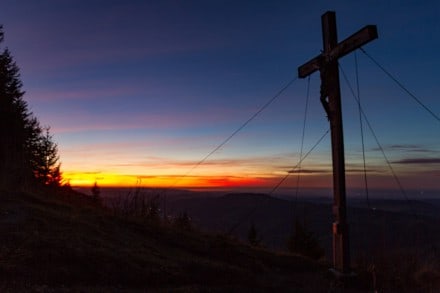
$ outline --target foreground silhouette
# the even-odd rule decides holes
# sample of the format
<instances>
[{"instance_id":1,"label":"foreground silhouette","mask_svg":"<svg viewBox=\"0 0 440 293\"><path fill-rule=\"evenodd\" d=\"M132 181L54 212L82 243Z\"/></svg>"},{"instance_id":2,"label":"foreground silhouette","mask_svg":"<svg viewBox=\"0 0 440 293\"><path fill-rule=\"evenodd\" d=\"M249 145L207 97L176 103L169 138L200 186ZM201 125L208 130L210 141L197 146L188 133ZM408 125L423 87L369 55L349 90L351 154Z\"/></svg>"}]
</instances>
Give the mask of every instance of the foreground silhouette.
<instances>
[{"instance_id":1,"label":"foreground silhouette","mask_svg":"<svg viewBox=\"0 0 440 293\"><path fill-rule=\"evenodd\" d=\"M59 159L57 145L54 143L48 127L42 127L36 117L28 108L27 102L23 99L24 95L20 78L19 69L12 57L10 52L6 47L0 54L0 190L17 190L34 189L39 186L45 186L58 187L61 183L61 176ZM0 26L0 45L3 43L4 35L2 26Z\"/></svg>"},{"instance_id":2,"label":"foreground silhouette","mask_svg":"<svg viewBox=\"0 0 440 293\"><path fill-rule=\"evenodd\" d=\"M72 195L65 198L59 195L48 196L23 193L1 194L0 203L4 212L0 214L0 229L3 241L0 257L0 291L11 291L60 290L64 288L75 290L152 290L156 289L209 290L238 290L247 291L253 288L265 291L283 291L293 287L300 292L323 292L330 286L325 276L326 266L300 256L274 253L263 249L254 248L220 235L207 235L172 225L148 221L134 217L120 217L96 205L90 196Z\"/></svg>"}]
</instances>

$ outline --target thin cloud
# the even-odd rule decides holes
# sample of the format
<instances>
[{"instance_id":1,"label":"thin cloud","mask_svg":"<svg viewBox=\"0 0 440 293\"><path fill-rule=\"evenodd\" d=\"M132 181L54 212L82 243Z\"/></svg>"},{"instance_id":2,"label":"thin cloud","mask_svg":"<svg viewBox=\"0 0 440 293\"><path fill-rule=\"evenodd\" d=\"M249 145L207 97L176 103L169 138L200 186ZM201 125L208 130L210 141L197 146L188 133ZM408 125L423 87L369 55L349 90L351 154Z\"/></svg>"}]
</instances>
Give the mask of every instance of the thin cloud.
<instances>
[{"instance_id":1,"label":"thin cloud","mask_svg":"<svg viewBox=\"0 0 440 293\"><path fill-rule=\"evenodd\" d=\"M366 171L368 173L381 173L385 172L383 170L375 169L368 169L368 168L365 170L361 168L355 169L357 168L350 168L345 171L348 173L362 173Z\"/></svg>"},{"instance_id":2,"label":"thin cloud","mask_svg":"<svg viewBox=\"0 0 440 293\"><path fill-rule=\"evenodd\" d=\"M293 174L299 174L297 173L304 174L327 174L332 172L330 170L316 169L304 169L298 170L300 169L296 169L288 171L288 173Z\"/></svg>"},{"instance_id":3,"label":"thin cloud","mask_svg":"<svg viewBox=\"0 0 440 293\"><path fill-rule=\"evenodd\" d=\"M440 158L406 158L408 159L403 159L395 161L392 163L399 164L440 164Z\"/></svg>"},{"instance_id":4,"label":"thin cloud","mask_svg":"<svg viewBox=\"0 0 440 293\"><path fill-rule=\"evenodd\" d=\"M33 102L60 102L66 100L82 101L99 100L104 100L110 98L134 95L142 93L143 90L139 88L137 89L132 86L133 85L122 87L120 85L111 87L113 86L108 86L104 88L70 89L56 90L46 90L38 88L27 92L29 99Z\"/></svg>"},{"instance_id":5,"label":"thin cloud","mask_svg":"<svg viewBox=\"0 0 440 293\"><path fill-rule=\"evenodd\" d=\"M81 174L90 175L97 175L103 173L100 171L90 171L92 172L88 171L90 172L81 172Z\"/></svg>"},{"instance_id":6,"label":"thin cloud","mask_svg":"<svg viewBox=\"0 0 440 293\"><path fill-rule=\"evenodd\" d=\"M289 173L292 174L299 174L297 173L304 174L328 174L332 173L332 171L331 166L327 166L327 169L320 169L316 168L316 169L307 168L299 170L299 169L290 170ZM362 168L361 168L350 167L346 168L346 173L362 173L366 171L368 173L382 173L385 171L376 168L376 169L372 168L368 168L365 170Z\"/></svg>"},{"instance_id":7,"label":"thin cloud","mask_svg":"<svg viewBox=\"0 0 440 293\"><path fill-rule=\"evenodd\" d=\"M253 156L255 157L241 158L219 159L213 159L205 161L200 167L206 166L209 167L232 167L232 168L244 166L268 166L272 165L278 161L282 161L282 159L277 156ZM142 167L146 168L159 167L165 168L174 167L190 168L198 164L199 160L174 160L169 158L153 157L148 157L147 161L143 161L130 163L115 164L114 166L123 167ZM265 167L268 169L272 167Z\"/></svg>"},{"instance_id":8,"label":"thin cloud","mask_svg":"<svg viewBox=\"0 0 440 293\"><path fill-rule=\"evenodd\" d=\"M100 63L104 64L120 62L139 62L151 58L170 56L184 52L199 52L225 46L225 42L220 39L218 35L202 34L196 38L182 35L176 26L151 13L149 17L143 16L142 23L149 23L152 18L159 22L163 35L167 35L167 38L158 38L156 28L152 25L129 27L123 25L126 21L115 23L111 29L104 30L101 26L95 23L91 25L89 21L85 20L74 26L66 25L66 21L52 25L46 22L42 23L35 22L31 30L27 24L19 25L11 31L10 36L26 36L27 44L30 50L24 51L21 58L27 66L27 70L34 72L49 71L54 72L66 68L78 68L93 65ZM50 52L51 58L43 61L38 58L34 58L35 52ZM76 36L72 38L67 38L54 42L55 36L60 35ZM120 17L130 14L140 18L139 11L135 11L126 14L119 12ZM77 23L82 18L75 17L73 21ZM87 26L88 30L81 30L81 26ZM20 39L12 41L23 43ZM67 15L67 19L71 19L72 15ZM81 47L77 44L86 44ZM114 41L116 35L118 42ZM40 8L37 12L41 13Z\"/></svg>"},{"instance_id":9,"label":"thin cloud","mask_svg":"<svg viewBox=\"0 0 440 293\"><path fill-rule=\"evenodd\" d=\"M68 133L94 131L108 131L136 129L150 129L154 130L161 129L176 129L200 127L208 125L218 125L234 123L240 119L239 110L221 109L217 108L213 109L207 109L202 112L192 113L178 113L174 112L158 113L141 112L129 114L110 113L106 115L98 115L85 109L77 109L72 111L72 115L66 115L61 113L52 115L52 120L55 126L51 129L56 133ZM72 124L72 116L82 118L77 120L76 118Z\"/></svg>"},{"instance_id":10,"label":"thin cloud","mask_svg":"<svg viewBox=\"0 0 440 293\"><path fill-rule=\"evenodd\" d=\"M388 145L381 147L386 151L396 151L413 152L428 153L435 152L435 151L426 147L422 145L412 144L391 144L393 145ZM377 148L372 148L372 151L380 151L380 147L375 147Z\"/></svg>"}]
</instances>

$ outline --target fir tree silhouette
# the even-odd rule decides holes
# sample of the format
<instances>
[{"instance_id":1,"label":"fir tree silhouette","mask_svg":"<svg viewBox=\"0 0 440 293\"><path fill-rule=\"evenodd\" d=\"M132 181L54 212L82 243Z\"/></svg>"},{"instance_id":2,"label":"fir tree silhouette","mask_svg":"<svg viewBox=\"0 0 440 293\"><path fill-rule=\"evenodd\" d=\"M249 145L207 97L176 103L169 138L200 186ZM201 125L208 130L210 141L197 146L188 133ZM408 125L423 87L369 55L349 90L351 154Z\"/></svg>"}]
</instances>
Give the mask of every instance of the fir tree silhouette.
<instances>
[{"instance_id":1,"label":"fir tree silhouette","mask_svg":"<svg viewBox=\"0 0 440 293\"><path fill-rule=\"evenodd\" d=\"M61 182L61 177L60 166L57 147L53 141L48 128L43 129L38 120L28 108L28 104L23 98L25 93L22 89L22 83L20 79L19 69L15 62L9 50L6 47L0 54L0 167L0 188L8 190L17 190L39 185L51 185L59 186ZM0 45L4 40L4 36L3 27L0 25Z\"/></svg>"}]
</instances>

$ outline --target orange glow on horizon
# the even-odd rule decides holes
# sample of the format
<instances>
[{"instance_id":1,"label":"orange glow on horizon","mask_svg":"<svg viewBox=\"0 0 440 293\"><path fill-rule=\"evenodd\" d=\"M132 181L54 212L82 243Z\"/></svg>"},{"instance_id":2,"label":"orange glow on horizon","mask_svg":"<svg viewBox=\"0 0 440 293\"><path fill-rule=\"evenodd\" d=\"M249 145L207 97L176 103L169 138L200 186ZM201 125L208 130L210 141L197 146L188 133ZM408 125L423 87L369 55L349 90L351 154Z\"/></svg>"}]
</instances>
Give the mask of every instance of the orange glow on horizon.
<instances>
[{"instance_id":1,"label":"orange glow on horizon","mask_svg":"<svg viewBox=\"0 0 440 293\"><path fill-rule=\"evenodd\" d=\"M285 175L281 173L274 174L240 175L229 176L215 175L192 175L186 176L161 174L163 175L129 175L113 173L77 172L63 172L64 181L69 183L73 187L91 187L96 181L100 187L130 187L137 186L153 188L212 189L226 189L255 188L263 190L268 192L276 186ZM308 174L301 174L299 182L300 188L332 188L332 178L331 173L321 174ZM428 182L433 180L428 176L425 180L419 177L402 176L405 180L405 188L409 189L413 188L420 189L421 185L426 189L435 188L434 182ZM376 188L381 188L385 189L394 187L394 181L387 176L379 174L373 174L369 176L369 183ZM362 177L357 174L347 174L346 178L347 188L363 188L363 182ZM280 186L280 188L295 188L298 181L296 174L291 174Z\"/></svg>"},{"instance_id":2,"label":"orange glow on horizon","mask_svg":"<svg viewBox=\"0 0 440 293\"><path fill-rule=\"evenodd\" d=\"M140 185L145 187L162 188L228 188L251 187L259 187L264 188L269 186L275 182L278 177L270 177L266 178L262 177L234 176L218 176L214 175L200 176L175 176L169 175L147 176L125 175L110 173L95 173L65 172L63 176L66 182L75 187L90 187L96 182L103 187L132 187L136 185Z\"/></svg>"},{"instance_id":3,"label":"orange glow on horizon","mask_svg":"<svg viewBox=\"0 0 440 293\"><path fill-rule=\"evenodd\" d=\"M165 187L171 185L174 178L160 177L155 176L147 177L131 175L124 175L112 173L101 173L97 174L93 173L65 173L64 175L65 181L69 182L71 186L78 187L86 187L93 186L94 183L97 182L99 186L106 187L132 187L141 184L142 186L161 187Z\"/></svg>"},{"instance_id":4,"label":"orange glow on horizon","mask_svg":"<svg viewBox=\"0 0 440 293\"><path fill-rule=\"evenodd\" d=\"M144 176L146 175L124 175L112 173L97 173L91 172L87 173L75 172L65 172L63 176L66 182L69 182L72 187L91 187L96 181L100 187L130 187L137 186L157 188L182 188L189 189L193 188L198 189L203 188L214 189L255 188L268 189L272 189L280 180L283 176L279 174L259 176L250 176L246 175L242 176L237 175L233 176L205 175L176 176L170 175ZM313 180L304 180L304 183L313 187L326 186L327 180L323 180L318 176ZM286 180L282 187L290 187L295 182ZM309 178L314 176L307 175Z\"/></svg>"}]
</instances>

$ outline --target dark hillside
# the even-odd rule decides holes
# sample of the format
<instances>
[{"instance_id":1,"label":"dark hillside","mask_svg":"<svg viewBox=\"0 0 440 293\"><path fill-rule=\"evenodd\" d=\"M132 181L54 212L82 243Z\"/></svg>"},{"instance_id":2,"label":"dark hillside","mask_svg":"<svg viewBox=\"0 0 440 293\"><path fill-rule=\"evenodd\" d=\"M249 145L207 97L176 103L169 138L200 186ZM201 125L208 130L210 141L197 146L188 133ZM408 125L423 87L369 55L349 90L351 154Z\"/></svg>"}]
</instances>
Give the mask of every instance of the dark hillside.
<instances>
[{"instance_id":1,"label":"dark hillside","mask_svg":"<svg viewBox=\"0 0 440 293\"><path fill-rule=\"evenodd\" d=\"M385 274L391 283L390 287L401 286L394 292L399 292L404 287L412 286L419 287L423 286L440 288L440 207L430 202L420 201L407 202L402 200L388 200L378 201L374 200L371 205L376 208L370 209L360 205L353 205L348 207L348 216L350 228L350 245L353 264L368 268L375 267L378 274ZM274 249L285 251L287 247L286 242L292 230L292 219L297 218L307 226L326 250L327 257L330 261L332 255L331 240L331 225L332 221L331 206L327 201L304 201L300 200L296 203L260 194L230 194L214 198L200 198L184 199L175 202L169 210L178 213L184 210L191 216L195 224L206 230L226 233L231 232L235 236L245 241L253 224L263 244Z\"/></svg>"},{"instance_id":2,"label":"dark hillside","mask_svg":"<svg viewBox=\"0 0 440 293\"><path fill-rule=\"evenodd\" d=\"M291 231L293 220L297 218L301 221L317 236L329 255L331 251L331 225L333 220L331 204L326 201L322 202L317 201L313 202L299 199L296 203L262 194L228 194L220 197L202 198L188 198L175 201L169 207L169 212L176 214L185 211L191 216L195 224L205 230L226 233L230 232L237 237L245 239L252 222L260 234L265 245L277 249L285 249L288 236ZM440 245L440 207L430 203L419 201L408 202L401 200L373 200L371 210L357 203L348 207L348 215L353 253L355 255L370 253L375 250L393 249L393 247L414 250L421 250Z\"/></svg>"},{"instance_id":3,"label":"dark hillside","mask_svg":"<svg viewBox=\"0 0 440 293\"><path fill-rule=\"evenodd\" d=\"M303 257L274 253L261 249L256 249L221 236L210 236L195 232L185 232L167 225L147 223L139 220L115 217L105 210L96 207L86 198L78 195L66 197L62 200L58 197L19 193L3 192L0 198L0 233L2 241L0 248L0 292L28 291L53 292L60 290L69 291L112 291L175 290L180 289L184 292L206 290L222 291L226 290L247 291L253 288L262 291L326 292L331 282L325 277L326 267Z\"/></svg>"}]
</instances>

